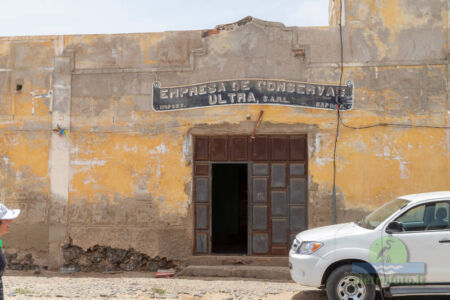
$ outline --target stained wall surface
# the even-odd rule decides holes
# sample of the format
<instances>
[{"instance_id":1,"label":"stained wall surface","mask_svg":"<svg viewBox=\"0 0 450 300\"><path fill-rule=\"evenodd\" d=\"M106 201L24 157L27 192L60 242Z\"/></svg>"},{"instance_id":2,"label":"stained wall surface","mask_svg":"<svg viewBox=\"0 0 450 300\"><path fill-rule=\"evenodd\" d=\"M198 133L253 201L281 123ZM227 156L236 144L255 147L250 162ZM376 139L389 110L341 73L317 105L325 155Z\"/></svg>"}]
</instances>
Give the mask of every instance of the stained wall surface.
<instances>
[{"instance_id":1,"label":"stained wall surface","mask_svg":"<svg viewBox=\"0 0 450 300\"><path fill-rule=\"evenodd\" d=\"M265 111L258 134L308 134L308 216L310 228L332 223L333 157L337 116L336 111L305 108L259 105L222 106L180 111L156 112L152 109L152 84L156 79L166 87L219 80L249 78L281 79L336 84L340 78L340 58L339 1L330 0L330 27L285 27L281 24L249 18L235 24L219 26L214 30L133 34L18 37L0 37L0 201L9 206L21 208L22 212L4 243L9 251L33 252L39 263L55 268L63 262L59 246L70 236L75 244L85 248L97 244L123 248L132 247L144 253L182 259L192 255L193 239L192 180L192 136L197 135L225 134L251 135L260 109ZM448 8L445 0L362 0L343 2L342 29L344 68L343 79L353 79L355 87L355 105L353 110L340 113L345 125L356 127L379 123L393 123L441 127L450 126L450 102L448 96ZM338 206L337 219L341 222L358 218L397 195L450 189L450 130L435 128L376 127L357 130L340 125L336 164Z\"/></svg>"}]
</instances>

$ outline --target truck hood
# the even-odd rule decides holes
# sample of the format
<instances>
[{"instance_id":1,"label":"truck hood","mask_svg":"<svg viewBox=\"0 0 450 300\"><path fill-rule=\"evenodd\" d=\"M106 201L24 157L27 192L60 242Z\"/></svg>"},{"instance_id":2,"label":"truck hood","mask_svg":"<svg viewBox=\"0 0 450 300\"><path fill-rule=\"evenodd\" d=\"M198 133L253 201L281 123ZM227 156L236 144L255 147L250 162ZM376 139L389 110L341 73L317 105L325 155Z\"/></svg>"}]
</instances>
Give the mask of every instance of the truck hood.
<instances>
[{"instance_id":1,"label":"truck hood","mask_svg":"<svg viewBox=\"0 0 450 300\"><path fill-rule=\"evenodd\" d=\"M305 231L302 232L297 235L297 239L304 241L322 241L327 239L356 234L369 231L368 230L359 226L353 222L347 223L320 227Z\"/></svg>"}]
</instances>

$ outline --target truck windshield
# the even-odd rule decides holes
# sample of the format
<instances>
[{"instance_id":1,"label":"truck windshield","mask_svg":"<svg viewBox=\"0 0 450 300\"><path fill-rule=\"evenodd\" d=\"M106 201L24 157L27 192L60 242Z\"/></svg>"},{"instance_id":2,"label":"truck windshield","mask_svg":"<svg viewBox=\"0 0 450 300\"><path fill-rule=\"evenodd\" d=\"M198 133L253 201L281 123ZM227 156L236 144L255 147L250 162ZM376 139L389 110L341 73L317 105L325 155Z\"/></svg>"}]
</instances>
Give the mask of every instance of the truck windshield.
<instances>
[{"instance_id":1,"label":"truck windshield","mask_svg":"<svg viewBox=\"0 0 450 300\"><path fill-rule=\"evenodd\" d=\"M409 201L404 199L399 199L399 198L386 203L374 211L357 223L360 226L369 229L373 229L375 228L384 221L395 212L403 207L409 203Z\"/></svg>"}]
</instances>

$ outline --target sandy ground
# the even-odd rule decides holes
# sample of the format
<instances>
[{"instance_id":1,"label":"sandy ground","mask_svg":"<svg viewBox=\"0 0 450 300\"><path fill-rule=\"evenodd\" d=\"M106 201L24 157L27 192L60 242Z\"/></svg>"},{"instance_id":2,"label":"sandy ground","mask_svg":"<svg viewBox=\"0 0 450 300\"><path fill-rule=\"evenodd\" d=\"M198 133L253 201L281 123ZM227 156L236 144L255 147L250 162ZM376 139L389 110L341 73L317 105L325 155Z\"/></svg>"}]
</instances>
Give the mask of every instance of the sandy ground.
<instances>
[{"instance_id":1,"label":"sandy ground","mask_svg":"<svg viewBox=\"0 0 450 300\"><path fill-rule=\"evenodd\" d=\"M54 272L45 272L39 276L31 273L8 271L3 278L5 299L28 299L32 298L55 299L67 299L71 298L86 299L153 299L206 300L256 299L273 300L284 300L288 299L301 300L327 299L319 290L304 287L292 282L280 282L234 279L219 279L164 278L158 279L152 277L147 273L92 274L82 273L72 275L68 274L64 275Z\"/></svg>"},{"instance_id":2,"label":"sandy ground","mask_svg":"<svg viewBox=\"0 0 450 300\"><path fill-rule=\"evenodd\" d=\"M154 278L148 273L129 273L107 274L83 273L62 275L56 272L45 272L39 275L35 275L31 272L16 272L8 271L3 278L5 299L29 299L33 298L52 299L166 299L193 300L286 300L327 300L325 292L312 288L304 287L292 282L280 282L257 280L246 280L229 278L225 279L209 278L194 279L190 278L164 278L160 279ZM450 297L405 297L401 300L433 300L450 299ZM378 295L377 300L382 298Z\"/></svg>"}]
</instances>

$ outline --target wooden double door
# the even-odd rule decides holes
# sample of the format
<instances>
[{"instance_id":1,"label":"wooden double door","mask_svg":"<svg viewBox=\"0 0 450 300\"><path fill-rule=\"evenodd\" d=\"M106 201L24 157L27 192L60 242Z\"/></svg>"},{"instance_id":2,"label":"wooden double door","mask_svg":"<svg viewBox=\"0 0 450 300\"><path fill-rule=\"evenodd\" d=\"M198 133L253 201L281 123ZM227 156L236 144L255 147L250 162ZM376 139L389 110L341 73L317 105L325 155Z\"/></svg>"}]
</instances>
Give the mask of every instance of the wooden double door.
<instances>
[{"instance_id":1,"label":"wooden double door","mask_svg":"<svg viewBox=\"0 0 450 300\"><path fill-rule=\"evenodd\" d=\"M194 143L194 254L227 253L255 255L286 255L295 235L307 228L307 157L307 135L271 135L252 138L247 136L194 136Z\"/></svg>"}]
</instances>

